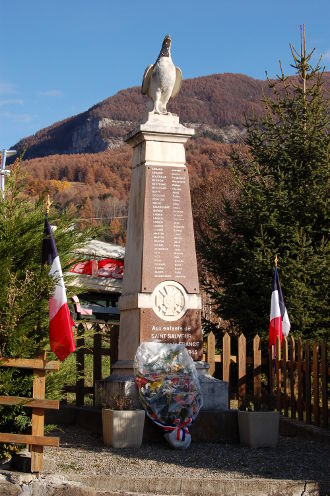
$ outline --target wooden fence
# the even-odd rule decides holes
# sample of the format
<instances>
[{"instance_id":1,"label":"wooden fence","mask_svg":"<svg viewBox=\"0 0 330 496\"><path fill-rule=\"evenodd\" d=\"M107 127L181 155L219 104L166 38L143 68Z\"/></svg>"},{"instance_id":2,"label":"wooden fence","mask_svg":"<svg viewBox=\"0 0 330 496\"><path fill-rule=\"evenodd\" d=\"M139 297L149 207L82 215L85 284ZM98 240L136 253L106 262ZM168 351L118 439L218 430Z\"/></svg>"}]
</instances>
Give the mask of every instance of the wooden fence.
<instances>
[{"instance_id":1,"label":"wooden fence","mask_svg":"<svg viewBox=\"0 0 330 496\"><path fill-rule=\"evenodd\" d=\"M224 334L222 341L222 353L216 354L215 334L210 333L204 344L205 353L203 359L210 364L210 374L229 383L229 406L241 407L246 403L251 403L257 408L266 402L270 408L275 408L284 415L317 425L328 426L328 392L327 388L329 372L327 362L327 347L325 341L319 343L299 340L296 343L293 337L283 339L282 347L277 344L278 353L274 357L274 350L262 352L260 336L256 335L249 350L243 333L237 339ZM75 394L76 405L85 405L85 395L89 395L91 403L95 404L94 390L95 382L111 374L111 364L116 362L118 355L118 344L119 326L99 322L89 323L83 322L78 327L76 362L76 379L74 384L65 386L65 391ZM85 357L92 354L92 372L86 368ZM103 356L110 357L109 369L101 366ZM85 384L89 378L90 385ZM90 336L87 341L86 334Z\"/></svg>"},{"instance_id":2,"label":"wooden fence","mask_svg":"<svg viewBox=\"0 0 330 496\"><path fill-rule=\"evenodd\" d=\"M276 409L286 416L303 421L309 424L328 426L328 380L329 372L327 363L328 359L327 346L325 341L304 342L300 339L296 342L293 337L283 338L282 347L278 338L275 357L274 347L267 353L262 354L260 337L255 335L251 348L251 355L247 354L246 338L242 333L234 344L237 349L237 354L231 355L231 347L233 339L227 333L223 336L222 345L222 353L218 355L215 352L215 335L211 332L207 339L204 359L210 363L210 375L215 375L217 362L222 365L222 374L218 372L219 378L229 383L230 399L237 401L239 407L250 401L255 407L260 407L262 403L267 403L268 407Z\"/></svg>"},{"instance_id":3,"label":"wooden fence","mask_svg":"<svg viewBox=\"0 0 330 496\"><path fill-rule=\"evenodd\" d=\"M85 395L89 396L95 406L95 398L94 391L96 381L111 374L111 365L117 361L118 353L118 348L119 324L109 324L102 322L94 321L92 322L80 322L77 328L76 374L74 380L74 384L69 384L64 387L64 392L75 394L75 401L77 406L83 406L85 403ZM102 357L109 357L109 368L105 371L102 362ZM87 368L85 357L92 355L92 359L91 370ZM92 383L86 386L86 382Z\"/></svg>"},{"instance_id":4,"label":"wooden fence","mask_svg":"<svg viewBox=\"0 0 330 496\"><path fill-rule=\"evenodd\" d=\"M33 370L33 398L26 398L14 396L0 396L0 405L11 406L16 405L32 408L32 435L24 434L0 433L0 442L5 443L26 444L31 445L31 472L41 472L43 468L43 452L44 446L59 446L59 437L44 437L44 409L59 409L59 402L56 400L49 400L45 399L45 387L46 371L55 371L59 370L59 363L56 361L46 361L46 351L39 358L31 359L10 359L0 357L0 367L13 367Z\"/></svg>"}]
</instances>

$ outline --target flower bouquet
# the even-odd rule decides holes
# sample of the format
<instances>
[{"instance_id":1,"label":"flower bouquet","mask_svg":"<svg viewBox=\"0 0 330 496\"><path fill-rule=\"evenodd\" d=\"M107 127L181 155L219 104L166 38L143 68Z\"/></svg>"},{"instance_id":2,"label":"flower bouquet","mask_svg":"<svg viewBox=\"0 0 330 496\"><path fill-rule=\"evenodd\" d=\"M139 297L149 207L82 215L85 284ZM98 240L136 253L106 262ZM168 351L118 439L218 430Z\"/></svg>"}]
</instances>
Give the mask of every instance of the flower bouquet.
<instances>
[{"instance_id":1,"label":"flower bouquet","mask_svg":"<svg viewBox=\"0 0 330 496\"><path fill-rule=\"evenodd\" d=\"M144 342L139 346L135 358L135 371L140 400L150 418L165 431L165 437L172 447L184 449L190 445L191 439L188 428L196 418L202 405L202 396L195 366L184 345L149 342Z\"/></svg>"}]
</instances>

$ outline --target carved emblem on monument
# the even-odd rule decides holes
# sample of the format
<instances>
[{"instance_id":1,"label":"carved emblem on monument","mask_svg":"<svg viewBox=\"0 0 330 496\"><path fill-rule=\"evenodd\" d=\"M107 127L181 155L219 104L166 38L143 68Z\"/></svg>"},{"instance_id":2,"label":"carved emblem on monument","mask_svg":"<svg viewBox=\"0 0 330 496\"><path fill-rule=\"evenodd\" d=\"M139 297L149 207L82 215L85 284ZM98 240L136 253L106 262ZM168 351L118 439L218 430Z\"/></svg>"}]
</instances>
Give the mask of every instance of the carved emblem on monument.
<instances>
[{"instance_id":1,"label":"carved emblem on monument","mask_svg":"<svg viewBox=\"0 0 330 496\"><path fill-rule=\"evenodd\" d=\"M172 321L179 320L183 316L186 311L186 292L182 285L174 281L165 281L157 285L152 294L153 310L157 316L166 321Z\"/></svg>"}]
</instances>

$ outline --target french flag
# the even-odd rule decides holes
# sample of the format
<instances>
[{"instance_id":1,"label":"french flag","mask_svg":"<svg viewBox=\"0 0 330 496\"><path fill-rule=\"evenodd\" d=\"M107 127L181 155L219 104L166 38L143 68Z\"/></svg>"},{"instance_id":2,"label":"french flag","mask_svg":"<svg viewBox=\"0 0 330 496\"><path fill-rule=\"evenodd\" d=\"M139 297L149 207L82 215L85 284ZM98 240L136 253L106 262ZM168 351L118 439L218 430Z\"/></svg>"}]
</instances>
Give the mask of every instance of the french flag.
<instances>
[{"instance_id":1,"label":"french flag","mask_svg":"<svg viewBox=\"0 0 330 496\"><path fill-rule=\"evenodd\" d=\"M269 344L268 348L270 349L273 344L276 355L276 342L278 336L282 344L283 336L288 336L291 327L290 322L287 311L285 305L279 277L277 267L275 267L273 287L272 295L271 300L270 323L269 330Z\"/></svg>"},{"instance_id":2,"label":"french flag","mask_svg":"<svg viewBox=\"0 0 330 496\"><path fill-rule=\"evenodd\" d=\"M50 224L49 225L48 214L46 214L44 229L44 237L42 247L42 264L46 263L51 266L49 273L56 281L56 285L53 293L50 297L49 304L49 337L51 349L55 353L59 360L63 361L66 357L76 349L73 336L72 328L74 323L70 316L61 266Z\"/></svg>"}]
</instances>

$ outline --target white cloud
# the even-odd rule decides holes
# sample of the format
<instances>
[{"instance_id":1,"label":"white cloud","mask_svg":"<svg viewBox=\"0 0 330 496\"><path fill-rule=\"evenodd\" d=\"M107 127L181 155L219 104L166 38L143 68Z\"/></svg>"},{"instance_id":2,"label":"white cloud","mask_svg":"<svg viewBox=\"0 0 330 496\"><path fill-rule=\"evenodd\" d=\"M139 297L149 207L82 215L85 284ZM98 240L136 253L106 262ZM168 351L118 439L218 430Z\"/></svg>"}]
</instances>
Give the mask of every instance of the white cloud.
<instances>
[{"instance_id":1,"label":"white cloud","mask_svg":"<svg viewBox=\"0 0 330 496\"><path fill-rule=\"evenodd\" d=\"M59 97L63 96L63 95L62 91L57 89L53 89L53 90L42 91L38 92L39 97L40 96L49 97Z\"/></svg>"},{"instance_id":2,"label":"white cloud","mask_svg":"<svg viewBox=\"0 0 330 496\"><path fill-rule=\"evenodd\" d=\"M33 116L30 114L25 113L19 114L7 111L3 111L5 112L0 112L0 117L6 118L14 122L21 123L28 123L32 121L33 120Z\"/></svg>"},{"instance_id":3,"label":"white cloud","mask_svg":"<svg viewBox=\"0 0 330 496\"><path fill-rule=\"evenodd\" d=\"M324 60L326 60L330 61L330 49L328 49L322 56Z\"/></svg>"},{"instance_id":4,"label":"white cloud","mask_svg":"<svg viewBox=\"0 0 330 496\"><path fill-rule=\"evenodd\" d=\"M0 108L1 106L10 105L23 105L24 102L23 99L5 99L1 100L0 98Z\"/></svg>"},{"instance_id":5,"label":"white cloud","mask_svg":"<svg viewBox=\"0 0 330 496\"><path fill-rule=\"evenodd\" d=\"M0 81L0 94L13 94L17 93L16 87L14 84L5 82L4 81Z\"/></svg>"}]
</instances>

